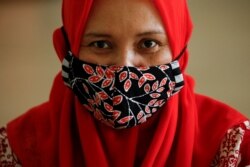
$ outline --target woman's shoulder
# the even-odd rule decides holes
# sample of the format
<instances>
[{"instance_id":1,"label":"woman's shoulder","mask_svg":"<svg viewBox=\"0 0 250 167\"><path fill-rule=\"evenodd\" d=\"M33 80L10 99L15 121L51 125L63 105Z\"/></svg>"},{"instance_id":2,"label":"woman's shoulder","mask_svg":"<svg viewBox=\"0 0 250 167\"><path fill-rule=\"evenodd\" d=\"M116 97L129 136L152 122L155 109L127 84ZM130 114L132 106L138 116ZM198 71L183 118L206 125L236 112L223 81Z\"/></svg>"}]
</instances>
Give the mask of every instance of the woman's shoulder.
<instances>
[{"instance_id":1,"label":"woman's shoulder","mask_svg":"<svg viewBox=\"0 0 250 167\"><path fill-rule=\"evenodd\" d=\"M226 166L239 167L245 167L249 165L250 165L250 121L246 121L244 122L239 124L229 129L225 135L223 140L222 141L219 149L211 166L215 167L219 166L223 166L228 167Z\"/></svg>"},{"instance_id":2,"label":"woman's shoulder","mask_svg":"<svg viewBox=\"0 0 250 167\"><path fill-rule=\"evenodd\" d=\"M204 107L207 110L216 112L217 113L227 113L229 112L231 114L238 114L238 111L232 107L228 105L223 102L208 96L196 93L195 96L196 104L198 108L199 109L203 109L204 111Z\"/></svg>"},{"instance_id":3,"label":"woman's shoulder","mask_svg":"<svg viewBox=\"0 0 250 167\"><path fill-rule=\"evenodd\" d=\"M212 134L214 134L214 132L218 132L218 134L222 134L223 135L227 130L235 125L238 125L248 119L247 118L247 117L242 114L242 113L230 106L216 99L211 98L211 97L199 94L195 94L195 100L197 112L197 118L199 122L202 127L199 128L204 129L209 129ZM207 133L209 132L204 132ZM221 135L220 138L222 137Z\"/></svg>"},{"instance_id":4,"label":"woman's shoulder","mask_svg":"<svg viewBox=\"0 0 250 167\"><path fill-rule=\"evenodd\" d=\"M7 132L5 127L0 127L0 167L8 167L6 166L13 167L21 167L21 165L10 146L8 139Z\"/></svg>"}]
</instances>

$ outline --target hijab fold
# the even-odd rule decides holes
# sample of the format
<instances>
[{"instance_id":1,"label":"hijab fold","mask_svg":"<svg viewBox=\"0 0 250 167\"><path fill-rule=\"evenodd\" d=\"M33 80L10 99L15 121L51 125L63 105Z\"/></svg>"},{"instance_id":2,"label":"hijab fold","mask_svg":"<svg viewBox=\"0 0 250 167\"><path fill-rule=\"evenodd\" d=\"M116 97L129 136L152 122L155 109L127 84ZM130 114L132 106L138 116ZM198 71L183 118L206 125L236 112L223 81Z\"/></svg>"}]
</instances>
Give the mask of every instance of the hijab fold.
<instances>
[{"instance_id":1,"label":"hijab fold","mask_svg":"<svg viewBox=\"0 0 250 167\"><path fill-rule=\"evenodd\" d=\"M166 105L157 113L144 124L128 129L116 130L106 126L94 119L92 115L81 105L71 90L64 85L60 71L55 79L48 102L34 108L8 124L7 131L11 147L21 162L25 167L44 166L60 166L65 167L80 166L125 167L132 166L153 167L170 166L172 167L209 166L219 146L226 131L233 126L245 120L243 116L233 109L219 102L204 96L195 94L194 91L194 80L184 72L188 62L188 51L186 50L180 60L180 64L184 75L185 85L180 93L170 98ZM152 0L153 3L159 12L166 30L174 59L188 43L192 30L192 24L186 0ZM63 0L62 15L64 28L70 44L70 47L74 55L78 55L80 43L92 4L94 0ZM61 27L54 32L53 40L56 52L61 62L69 49L66 42Z\"/></svg>"}]
</instances>

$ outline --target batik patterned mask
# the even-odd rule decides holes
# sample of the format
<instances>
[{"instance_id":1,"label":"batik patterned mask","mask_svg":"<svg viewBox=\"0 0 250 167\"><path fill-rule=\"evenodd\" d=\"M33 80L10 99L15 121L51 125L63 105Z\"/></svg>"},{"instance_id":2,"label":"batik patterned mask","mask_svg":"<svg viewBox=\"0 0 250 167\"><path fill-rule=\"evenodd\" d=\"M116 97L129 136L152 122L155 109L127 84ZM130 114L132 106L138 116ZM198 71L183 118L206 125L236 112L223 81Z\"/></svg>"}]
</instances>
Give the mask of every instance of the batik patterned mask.
<instances>
[{"instance_id":1,"label":"batik patterned mask","mask_svg":"<svg viewBox=\"0 0 250 167\"><path fill-rule=\"evenodd\" d=\"M62 74L66 85L70 87L74 92L83 106L94 115L95 118L108 125L114 128L126 128L135 126L143 123L163 106L169 98L180 90L184 85L183 77L179 68L179 64L177 60L165 65L161 65L145 67L118 66L116 65L98 65L85 62L78 59L70 52L64 59L62 68L63 68Z\"/></svg>"}]
</instances>

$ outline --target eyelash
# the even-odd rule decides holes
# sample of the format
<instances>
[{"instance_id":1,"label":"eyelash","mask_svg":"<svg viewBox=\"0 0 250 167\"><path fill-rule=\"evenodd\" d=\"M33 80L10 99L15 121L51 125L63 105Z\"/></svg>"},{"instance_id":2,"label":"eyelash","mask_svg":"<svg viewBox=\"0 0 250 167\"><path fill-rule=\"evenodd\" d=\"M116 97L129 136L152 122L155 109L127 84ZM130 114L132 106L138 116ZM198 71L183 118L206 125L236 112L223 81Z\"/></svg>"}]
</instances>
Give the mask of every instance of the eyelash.
<instances>
[{"instance_id":1,"label":"eyelash","mask_svg":"<svg viewBox=\"0 0 250 167\"><path fill-rule=\"evenodd\" d=\"M161 46L161 43L159 41L151 39L144 39L139 42L139 47L137 48L141 49L145 49L148 50L149 49L153 49L158 46ZM150 42L151 45L153 41L153 46L148 46L150 47L145 46L146 42Z\"/></svg>"},{"instance_id":2,"label":"eyelash","mask_svg":"<svg viewBox=\"0 0 250 167\"><path fill-rule=\"evenodd\" d=\"M102 40L98 40L100 41L95 41L90 43L88 46L97 48L98 49L111 49L112 48L112 44L109 42ZM101 44L101 43L107 46L104 47L100 47L99 48L98 43Z\"/></svg>"},{"instance_id":3,"label":"eyelash","mask_svg":"<svg viewBox=\"0 0 250 167\"><path fill-rule=\"evenodd\" d=\"M154 51L153 52L158 49L158 47L162 46L161 42L157 41L159 40L149 39L141 39L143 40L139 41L139 46L136 47L137 49L148 52ZM96 49L103 50L112 49L113 47L112 43L108 41L102 40L97 40L99 41L94 41L89 44L88 46L90 47L94 47ZM153 46L147 47L145 46L145 42L151 42L151 45L153 41ZM100 45L104 45L102 46L100 48Z\"/></svg>"}]
</instances>

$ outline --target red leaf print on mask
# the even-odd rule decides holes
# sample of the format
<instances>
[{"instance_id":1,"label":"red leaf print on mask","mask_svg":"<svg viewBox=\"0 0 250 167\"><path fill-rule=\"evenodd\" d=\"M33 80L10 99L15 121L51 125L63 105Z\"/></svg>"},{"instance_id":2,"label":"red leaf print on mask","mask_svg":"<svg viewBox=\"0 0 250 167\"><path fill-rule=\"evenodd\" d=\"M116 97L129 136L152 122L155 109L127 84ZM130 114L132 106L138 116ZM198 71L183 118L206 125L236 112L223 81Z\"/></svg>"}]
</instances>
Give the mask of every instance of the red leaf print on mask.
<instances>
[{"instance_id":1,"label":"red leaf print on mask","mask_svg":"<svg viewBox=\"0 0 250 167\"><path fill-rule=\"evenodd\" d=\"M154 108L152 109L152 113L154 113L158 110L155 108Z\"/></svg>"},{"instance_id":2,"label":"red leaf print on mask","mask_svg":"<svg viewBox=\"0 0 250 167\"><path fill-rule=\"evenodd\" d=\"M144 91L147 93L149 93L150 89L150 85L148 84L147 83L144 87Z\"/></svg>"},{"instance_id":3,"label":"red leaf print on mask","mask_svg":"<svg viewBox=\"0 0 250 167\"><path fill-rule=\"evenodd\" d=\"M85 64L84 63L83 68L85 71L87 73L91 75L95 72L94 71L92 67L89 65Z\"/></svg>"},{"instance_id":4,"label":"red leaf print on mask","mask_svg":"<svg viewBox=\"0 0 250 167\"><path fill-rule=\"evenodd\" d=\"M158 93L153 93L149 95L153 98L157 98L160 97L160 94Z\"/></svg>"},{"instance_id":5,"label":"red leaf print on mask","mask_svg":"<svg viewBox=\"0 0 250 167\"><path fill-rule=\"evenodd\" d=\"M149 69L149 67L143 66L137 68L140 70L145 71Z\"/></svg>"},{"instance_id":6,"label":"red leaf print on mask","mask_svg":"<svg viewBox=\"0 0 250 167\"><path fill-rule=\"evenodd\" d=\"M161 100L157 101L154 105L155 107L159 106L160 107L165 104L165 100Z\"/></svg>"},{"instance_id":7,"label":"red leaf print on mask","mask_svg":"<svg viewBox=\"0 0 250 167\"><path fill-rule=\"evenodd\" d=\"M134 117L132 116L127 116L123 118L118 121L119 124L123 124L128 122Z\"/></svg>"},{"instance_id":8,"label":"red leaf print on mask","mask_svg":"<svg viewBox=\"0 0 250 167\"><path fill-rule=\"evenodd\" d=\"M123 99L122 95L117 95L119 96L116 96L112 99L113 103L113 105L117 105L121 103Z\"/></svg>"},{"instance_id":9,"label":"red leaf print on mask","mask_svg":"<svg viewBox=\"0 0 250 167\"><path fill-rule=\"evenodd\" d=\"M119 78L120 82L123 82L127 77L127 71L123 71L123 72L119 74Z\"/></svg>"},{"instance_id":10,"label":"red leaf print on mask","mask_svg":"<svg viewBox=\"0 0 250 167\"><path fill-rule=\"evenodd\" d=\"M165 88L164 87L160 87L160 88L156 90L157 92L161 93Z\"/></svg>"},{"instance_id":11,"label":"red leaf print on mask","mask_svg":"<svg viewBox=\"0 0 250 167\"><path fill-rule=\"evenodd\" d=\"M152 80L151 81L156 79L155 76L149 73L146 73L142 75L148 80Z\"/></svg>"},{"instance_id":12,"label":"red leaf print on mask","mask_svg":"<svg viewBox=\"0 0 250 167\"><path fill-rule=\"evenodd\" d=\"M103 100L109 99L108 98L107 92L106 94L104 91L103 91L99 92L98 93L99 97Z\"/></svg>"},{"instance_id":13,"label":"red leaf print on mask","mask_svg":"<svg viewBox=\"0 0 250 167\"><path fill-rule=\"evenodd\" d=\"M106 69L105 74L106 77L110 79L114 78L115 74L113 73L115 72L109 69Z\"/></svg>"},{"instance_id":14,"label":"red leaf print on mask","mask_svg":"<svg viewBox=\"0 0 250 167\"><path fill-rule=\"evenodd\" d=\"M114 110L113 113L112 117L115 121L121 114L121 112L117 110Z\"/></svg>"},{"instance_id":15,"label":"red leaf print on mask","mask_svg":"<svg viewBox=\"0 0 250 167\"><path fill-rule=\"evenodd\" d=\"M127 79L124 84L124 89L126 92L130 89L132 84L130 79Z\"/></svg>"},{"instance_id":16,"label":"red leaf print on mask","mask_svg":"<svg viewBox=\"0 0 250 167\"><path fill-rule=\"evenodd\" d=\"M160 87L166 85L167 81L167 78L164 78L160 83Z\"/></svg>"},{"instance_id":17,"label":"red leaf print on mask","mask_svg":"<svg viewBox=\"0 0 250 167\"><path fill-rule=\"evenodd\" d=\"M158 107L161 103L162 102L158 101L154 103L154 107Z\"/></svg>"},{"instance_id":18,"label":"red leaf print on mask","mask_svg":"<svg viewBox=\"0 0 250 167\"><path fill-rule=\"evenodd\" d=\"M141 119L144 114L144 113L145 112L141 111L137 114L137 118L138 120Z\"/></svg>"},{"instance_id":19,"label":"red leaf print on mask","mask_svg":"<svg viewBox=\"0 0 250 167\"><path fill-rule=\"evenodd\" d=\"M175 82L170 82L169 85L170 90L173 90L175 86Z\"/></svg>"},{"instance_id":20,"label":"red leaf print on mask","mask_svg":"<svg viewBox=\"0 0 250 167\"><path fill-rule=\"evenodd\" d=\"M153 84L152 89L154 92L157 88L158 90L159 82L157 81Z\"/></svg>"},{"instance_id":21,"label":"red leaf print on mask","mask_svg":"<svg viewBox=\"0 0 250 167\"><path fill-rule=\"evenodd\" d=\"M122 68L121 66L113 65L109 67L110 70L115 72L119 72Z\"/></svg>"},{"instance_id":22,"label":"red leaf print on mask","mask_svg":"<svg viewBox=\"0 0 250 167\"><path fill-rule=\"evenodd\" d=\"M149 107L147 105L145 108L145 112L148 113L150 113L151 112Z\"/></svg>"},{"instance_id":23,"label":"red leaf print on mask","mask_svg":"<svg viewBox=\"0 0 250 167\"><path fill-rule=\"evenodd\" d=\"M169 68L170 67L166 65L162 65L159 67L161 70L165 70Z\"/></svg>"},{"instance_id":24,"label":"red leaf print on mask","mask_svg":"<svg viewBox=\"0 0 250 167\"><path fill-rule=\"evenodd\" d=\"M104 71L101 66L97 66L96 69L97 74L102 77L104 76Z\"/></svg>"},{"instance_id":25,"label":"red leaf print on mask","mask_svg":"<svg viewBox=\"0 0 250 167\"><path fill-rule=\"evenodd\" d=\"M155 99L151 100L148 104L149 106L153 106L157 100L158 99Z\"/></svg>"},{"instance_id":26,"label":"red leaf print on mask","mask_svg":"<svg viewBox=\"0 0 250 167\"><path fill-rule=\"evenodd\" d=\"M87 79L92 83L96 83L100 81L101 79L101 77L99 76L91 76Z\"/></svg>"},{"instance_id":27,"label":"red leaf print on mask","mask_svg":"<svg viewBox=\"0 0 250 167\"><path fill-rule=\"evenodd\" d=\"M104 102L104 107L108 112L112 112L113 111L113 107L107 103Z\"/></svg>"},{"instance_id":28,"label":"red leaf print on mask","mask_svg":"<svg viewBox=\"0 0 250 167\"><path fill-rule=\"evenodd\" d=\"M101 87L104 88L109 86L112 82L112 80L110 79L105 79L102 83Z\"/></svg>"},{"instance_id":29,"label":"red leaf print on mask","mask_svg":"<svg viewBox=\"0 0 250 167\"><path fill-rule=\"evenodd\" d=\"M142 76L142 78L141 76L138 82L138 85L140 89L142 86L146 81L145 77Z\"/></svg>"},{"instance_id":30,"label":"red leaf print on mask","mask_svg":"<svg viewBox=\"0 0 250 167\"><path fill-rule=\"evenodd\" d=\"M137 76L138 75L132 72L129 73L131 79L139 80L138 79L140 78Z\"/></svg>"},{"instance_id":31,"label":"red leaf print on mask","mask_svg":"<svg viewBox=\"0 0 250 167\"><path fill-rule=\"evenodd\" d=\"M146 122L147 118L147 116L146 115L142 117L138 122L140 124Z\"/></svg>"}]
</instances>

